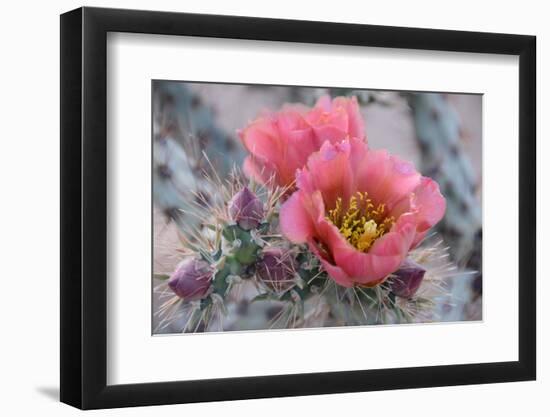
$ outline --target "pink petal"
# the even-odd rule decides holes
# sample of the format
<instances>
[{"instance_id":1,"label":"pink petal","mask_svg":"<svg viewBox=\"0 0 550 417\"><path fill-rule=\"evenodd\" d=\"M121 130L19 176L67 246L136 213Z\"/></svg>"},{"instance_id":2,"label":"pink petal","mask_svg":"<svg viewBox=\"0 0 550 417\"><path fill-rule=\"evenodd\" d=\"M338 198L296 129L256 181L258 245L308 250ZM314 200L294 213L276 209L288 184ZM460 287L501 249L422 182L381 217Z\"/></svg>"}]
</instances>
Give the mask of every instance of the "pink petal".
<instances>
[{"instance_id":1,"label":"pink petal","mask_svg":"<svg viewBox=\"0 0 550 417\"><path fill-rule=\"evenodd\" d=\"M293 131L287 134L288 141L286 147L284 157L284 165L282 168L282 173L287 184L295 180L296 170L305 166L310 155L319 150L313 132L311 128Z\"/></svg>"},{"instance_id":2,"label":"pink petal","mask_svg":"<svg viewBox=\"0 0 550 417\"><path fill-rule=\"evenodd\" d=\"M313 187L321 192L325 205L327 209L332 209L340 196L344 202L348 202L353 192L353 175L349 161L350 145L345 141L341 143L333 145L328 142L324 143L320 151L310 156L307 166Z\"/></svg>"},{"instance_id":3,"label":"pink petal","mask_svg":"<svg viewBox=\"0 0 550 417\"><path fill-rule=\"evenodd\" d=\"M408 195L418 186L421 177L412 164L397 157L389 155L386 150L370 150L362 161L357 161L357 186L360 191L366 191L376 203L384 203L389 210L396 204Z\"/></svg>"},{"instance_id":4,"label":"pink petal","mask_svg":"<svg viewBox=\"0 0 550 417\"><path fill-rule=\"evenodd\" d=\"M324 269L333 280L340 285L349 288L354 286L354 282L346 273L343 269L327 260L320 251L315 243L310 241L308 245L310 249L317 257L320 261Z\"/></svg>"},{"instance_id":5,"label":"pink petal","mask_svg":"<svg viewBox=\"0 0 550 417\"><path fill-rule=\"evenodd\" d=\"M326 262L330 262L334 266L340 268L350 282L367 285L381 282L386 276L398 268L403 258L401 255L389 256L374 256L368 253L364 253L359 251L349 243L334 225L323 216L319 216L315 224L317 238L326 246L328 254L322 257ZM411 231L414 235L414 226L411 226ZM342 275L341 273L339 279L343 280Z\"/></svg>"},{"instance_id":6,"label":"pink petal","mask_svg":"<svg viewBox=\"0 0 550 417\"><path fill-rule=\"evenodd\" d=\"M348 116L348 133L351 137L355 137L361 139L366 139L364 122L362 117L360 111L357 100L355 96L348 99L342 97L338 97L335 99L333 104L336 106L341 106L345 108Z\"/></svg>"},{"instance_id":7,"label":"pink petal","mask_svg":"<svg viewBox=\"0 0 550 417\"><path fill-rule=\"evenodd\" d=\"M280 227L283 234L291 241L295 243L305 243L313 234L315 229L310 215L304 203L304 197L300 191L296 191L282 205L280 211Z\"/></svg>"},{"instance_id":8,"label":"pink petal","mask_svg":"<svg viewBox=\"0 0 550 417\"><path fill-rule=\"evenodd\" d=\"M316 136L318 143L321 144L328 140L331 143L336 143L340 141L345 140L348 136L347 129L332 125L319 125L313 126L313 130Z\"/></svg>"},{"instance_id":9,"label":"pink petal","mask_svg":"<svg viewBox=\"0 0 550 417\"><path fill-rule=\"evenodd\" d=\"M375 242L369 252L371 254L385 256L396 256L405 257L410 249L416 233L416 225L417 219L416 214L410 213L406 213L399 218L390 231Z\"/></svg>"},{"instance_id":10,"label":"pink petal","mask_svg":"<svg viewBox=\"0 0 550 417\"><path fill-rule=\"evenodd\" d=\"M249 152L259 158L267 160L276 165L282 163L282 155L284 147L284 143L281 139L275 123L271 120L267 118L260 118L253 122L246 128L240 134L243 144Z\"/></svg>"},{"instance_id":11,"label":"pink petal","mask_svg":"<svg viewBox=\"0 0 550 417\"><path fill-rule=\"evenodd\" d=\"M341 266L344 271L353 278L356 283L366 285L375 283L379 283L383 279L398 268L403 258L398 256L379 256L360 252L349 245L343 245L335 252L336 260L336 264Z\"/></svg>"},{"instance_id":12,"label":"pink petal","mask_svg":"<svg viewBox=\"0 0 550 417\"><path fill-rule=\"evenodd\" d=\"M417 245L425 235L428 230L439 222L444 216L446 208L446 201L440 192L439 186L433 179L426 177L422 177L420 184L415 190L414 195L414 203L417 210L417 235L413 245Z\"/></svg>"},{"instance_id":13,"label":"pink petal","mask_svg":"<svg viewBox=\"0 0 550 417\"><path fill-rule=\"evenodd\" d=\"M360 252L352 246L346 241L338 241L333 248L333 252L336 265L341 266L344 271L356 282L363 285L374 285L383 281L388 275L397 270L407 254L415 234L415 225L413 219L405 219L400 224L396 223L397 228L376 241L371 250L367 253Z\"/></svg>"},{"instance_id":14,"label":"pink petal","mask_svg":"<svg viewBox=\"0 0 550 417\"><path fill-rule=\"evenodd\" d=\"M347 245L351 248L353 248L347 241L335 225L331 222L322 214L317 217L315 222L315 226L317 234L319 238L327 247L329 251L333 254L332 256L334 257L334 253L342 247Z\"/></svg>"},{"instance_id":15,"label":"pink petal","mask_svg":"<svg viewBox=\"0 0 550 417\"><path fill-rule=\"evenodd\" d=\"M315 105L313 110L315 111L319 111L328 112L331 110L332 106L331 98L327 95L324 95L318 99Z\"/></svg>"},{"instance_id":16,"label":"pink petal","mask_svg":"<svg viewBox=\"0 0 550 417\"><path fill-rule=\"evenodd\" d=\"M302 111L298 110L294 107L286 107L273 117L276 117L277 126L281 133L285 133L296 130L301 130L305 129L309 127L303 116Z\"/></svg>"},{"instance_id":17,"label":"pink petal","mask_svg":"<svg viewBox=\"0 0 550 417\"><path fill-rule=\"evenodd\" d=\"M343 140L348 136L348 116L343 106L328 112L323 111L317 108L311 111L306 117L307 121L313 129L320 145L327 140L333 143Z\"/></svg>"},{"instance_id":18,"label":"pink petal","mask_svg":"<svg viewBox=\"0 0 550 417\"><path fill-rule=\"evenodd\" d=\"M303 193L310 194L314 192L313 184L312 182L311 173L306 169L300 169L296 171L295 179L297 188L303 192Z\"/></svg>"}]
</instances>

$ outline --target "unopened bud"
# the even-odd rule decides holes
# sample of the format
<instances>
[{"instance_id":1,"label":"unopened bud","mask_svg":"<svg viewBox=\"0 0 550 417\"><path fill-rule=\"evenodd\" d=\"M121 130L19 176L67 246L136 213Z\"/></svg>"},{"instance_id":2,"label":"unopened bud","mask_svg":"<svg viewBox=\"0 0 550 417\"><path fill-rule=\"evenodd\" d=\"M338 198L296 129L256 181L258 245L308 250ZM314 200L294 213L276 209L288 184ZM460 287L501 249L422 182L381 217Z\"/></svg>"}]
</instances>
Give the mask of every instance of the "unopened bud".
<instances>
[{"instance_id":1,"label":"unopened bud","mask_svg":"<svg viewBox=\"0 0 550 417\"><path fill-rule=\"evenodd\" d=\"M294 286L297 264L292 252L277 248L269 248L264 251L261 259L256 265L256 274L258 278L270 288L277 292L285 291Z\"/></svg>"},{"instance_id":2,"label":"unopened bud","mask_svg":"<svg viewBox=\"0 0 550 417\"><path fill-rule=\"evenodd\" d=\"M250 230L256 228L262 221L264 214L263 202L252 192L245 186L243 189L235 194L229 203L228 208L230 217L244 230Z\"/></svg>"},{"instance_id":3,"label":"unopened bud","mask_svg":"<svg viewBox=\"0 0 550 417\"><path fill-rule=\"evenodd\" d=\"M404 298L411 298L416 293L420 286L426 271L426 270L416 263L408 259L403 262L398 270L393 273L393 276L389 282L391 290L395 295Z\"/></svg>"},{"instance_id":4,"label":"unopened bud","mask_svg":"<svg viewBox=\"0 0 550 417\"><path fill-rule=\"evenodd\" d=\"M192 258L188 258L180 263L169 279L168 284L174 293L186 301L198 300L206 297L210 288L214 270L208 263L203 260Z\"/></svg>"}]
</instances>

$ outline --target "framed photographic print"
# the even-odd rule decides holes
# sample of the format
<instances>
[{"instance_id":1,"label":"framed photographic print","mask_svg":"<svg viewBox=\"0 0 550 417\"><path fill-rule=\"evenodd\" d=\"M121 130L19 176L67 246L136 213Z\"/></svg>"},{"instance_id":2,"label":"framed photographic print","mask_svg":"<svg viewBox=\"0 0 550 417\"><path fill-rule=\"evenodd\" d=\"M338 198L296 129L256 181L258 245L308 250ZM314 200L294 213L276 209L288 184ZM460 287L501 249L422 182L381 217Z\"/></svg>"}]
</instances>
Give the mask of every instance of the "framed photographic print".
<instances>
[{"instance_id":1,"label":"framed photographic print","mask_svg":"<svg viewBox=\"0 0 550 417\"><path fill-rule=\"evenodd\" d=\"M85 409L533 380L536 374L535 37L531 36L128 10L82 8L61 15L61 401Z\"/></svg>"}]
</instances>

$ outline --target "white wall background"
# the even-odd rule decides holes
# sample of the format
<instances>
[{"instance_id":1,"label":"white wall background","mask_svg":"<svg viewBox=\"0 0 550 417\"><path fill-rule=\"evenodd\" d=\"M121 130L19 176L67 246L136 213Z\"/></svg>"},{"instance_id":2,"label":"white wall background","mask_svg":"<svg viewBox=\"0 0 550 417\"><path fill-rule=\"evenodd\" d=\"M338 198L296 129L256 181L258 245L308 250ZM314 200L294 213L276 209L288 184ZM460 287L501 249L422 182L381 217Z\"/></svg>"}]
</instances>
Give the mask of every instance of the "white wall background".
<instances>
[{"instance_id":1,"label":"white wall background","mask_svg":"<svg viewBox=\"0 0 550 417\"><path fill-rule=\"evenodd\" d=\"M0 184L2 199L0 206L0 268L3 285L0 294L0 311L2 338L0 345L0 409L3 415L75 415L77 411L58 402L59 272L59 13L81 6L79 1L61 0L56 2L7 2L3 4L0 27L1 56L0 119L1 123ZM538 36L538 83L539 243L538 256L541 261L550 248L550 221L539 214L550 211L550 192L543 193L543 185L550 177L550 166L542 163L550 153L549 145L541 140L550 134L550 122L542 119L550 99L550 84L542 75L550 70L550 34L544 2L532 0L518 2L457 0L453 2L396 0L374 2L346 0L325 3L290 0L263 2L251 0L204 0L191 2L160 0L88 1L89 6L117 7L319 20L406 26L533 34ZM547 355L550 343L550 308L544 301L550 285L546 278L550 272L549 266L540 261L538 271L538 337L539 361L537 382L291 398L100 411L93 415L161 416L190 414L236 416L279 416L283 414L329 416L347 412L357 415L457 416L470 415L546 415L550 410L546 396L550 389L550 367Z\"/></svg>"}]
</instances>

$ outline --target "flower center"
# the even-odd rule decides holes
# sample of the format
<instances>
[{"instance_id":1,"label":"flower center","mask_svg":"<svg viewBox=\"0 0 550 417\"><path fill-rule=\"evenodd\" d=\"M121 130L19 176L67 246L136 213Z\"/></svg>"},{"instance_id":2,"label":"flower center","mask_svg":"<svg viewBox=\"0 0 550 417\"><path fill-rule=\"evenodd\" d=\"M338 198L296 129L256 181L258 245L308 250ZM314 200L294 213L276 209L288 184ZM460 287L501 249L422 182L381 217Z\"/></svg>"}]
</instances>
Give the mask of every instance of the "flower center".
<instances>
[{"instance_id":1,"label":"flower center","mask_svg":"<svg viewBox=\"0 0 550 417\"><path fill-rule=\"evenodd\" d=\"M367 252L376 240L388 232L396 220L391 216L386 216L386 211L385 204L379 204L376 206L368 196L368 192L358 192L351 197L346 207L344 207L342 199L338 197L334 209L328 211L327 219L333 223L338 228L340 232L354 247L363 252Z\"/></svg>"}]
</instances>

